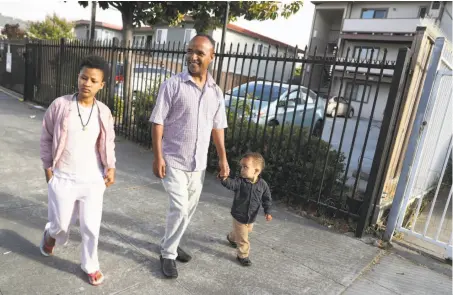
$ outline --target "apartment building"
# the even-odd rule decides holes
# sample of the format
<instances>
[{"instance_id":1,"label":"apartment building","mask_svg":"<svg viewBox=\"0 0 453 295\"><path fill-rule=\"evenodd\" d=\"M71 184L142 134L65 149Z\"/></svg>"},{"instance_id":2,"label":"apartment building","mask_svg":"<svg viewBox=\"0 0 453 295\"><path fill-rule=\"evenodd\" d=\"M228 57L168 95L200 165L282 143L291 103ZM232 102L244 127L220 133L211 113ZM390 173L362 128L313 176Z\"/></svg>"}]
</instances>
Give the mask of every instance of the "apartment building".
<instances>
[{"instance_id":1,"label":"apartment building","mask_svg":"<svg viewBox=\"0 0 453 295\"><path fill-rule=\"evenodd\" d=\"M319 48L317 55L323 54L326 47L328 55L333 56L337 50L337 57L346 57L349 48L349 58L369 60L373 51L372 59L382 60L386 48L387 54L386 60L395 61L399 49L411 46L417 26L421 25L421 19L427 17L432 18L451 42L452 36L452 2L433 1L429 2L399 1L394 2L336 1L332 2L318 1L312 1L315 7L310 39L308 54L314 55L315 48ZM365 97L361 117L368 119L371 115L371 109L377 86L377 77L378 73L372 73L367 85L359 80L353 88L352 78L346 75L340 95L347 98L351 97L351 103L357 111L364 91ZM330 96L338 95L341 83L340 79L343 68L337 66L334 71L330 71L321 78L320 72L325 69L308 68L303 75L307 76L312 71L312 84L321 83L321 94L327 94L328 84L332 79L332 87ZM387 99L393 72L388 69L384 74L379 90L376 108L373 118L379 121L383 119L383 114ZM367 69L361 69L365 73Z\"/></svg>"}]
</instances>

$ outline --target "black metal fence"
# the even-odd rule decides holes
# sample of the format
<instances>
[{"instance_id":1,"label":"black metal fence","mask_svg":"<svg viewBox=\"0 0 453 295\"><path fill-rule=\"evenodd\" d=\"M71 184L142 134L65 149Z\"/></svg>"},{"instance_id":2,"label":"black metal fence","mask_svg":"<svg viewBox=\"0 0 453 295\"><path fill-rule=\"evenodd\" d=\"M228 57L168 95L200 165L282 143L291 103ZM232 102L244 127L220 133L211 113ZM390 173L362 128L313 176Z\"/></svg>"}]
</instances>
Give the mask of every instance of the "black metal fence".
<instances>
[{"instance_id":1,"label":"black metal fence","mask_svg":"<svg viewBox=\"0 0 453 295\"><path fill-rule=\"evenodd\" d=\"M369 209L363 207L366 187L374 184L369 175L372 166L381 165L380 153L374 155L379 135L383 131L380 124L388 115L384 113L391 86L398 86L400 81L391 78L397 70L394 61L387 61L387 51L375 52L368 49L351 50L346 48L341 53L315 50L311 55L303 56L304 51L294 48L278 48L237 44L226 46L226 53L220 53L218 49L210 72L225 93L225 103L229 124L225 139L228 156L233 173L238 173L240 156L247 151L257 151L263 153L267 164L263 176L270 184L275 197L320 213L356 220ZM110 107L114 116L117 134L151 148L151 127L148 123L161 82L171 76L185 70L185 45L177 43L136 48L110 43L89 44L77 41L67 42L63 40L59 42L34 41L27 44L27 62L26 99L48 106L58 96L76 91L80 60L87 54L99 54L109 61L111 72L105 88L97 97ZM209 156L209 169L216 169L215 151L212 147Z\"/></svg>"},{"instance_id":2,"label":"black metal fence","mask_svg":"<svg viewBox=\"0 0 453 295\"><path fill-rule=\"evenodd\" d=\"M0 86L7 88L21 94L24 94L25 70L25 58L24 54L26 41L24 40L0 40Z\"/></svg>"}]
</instances>

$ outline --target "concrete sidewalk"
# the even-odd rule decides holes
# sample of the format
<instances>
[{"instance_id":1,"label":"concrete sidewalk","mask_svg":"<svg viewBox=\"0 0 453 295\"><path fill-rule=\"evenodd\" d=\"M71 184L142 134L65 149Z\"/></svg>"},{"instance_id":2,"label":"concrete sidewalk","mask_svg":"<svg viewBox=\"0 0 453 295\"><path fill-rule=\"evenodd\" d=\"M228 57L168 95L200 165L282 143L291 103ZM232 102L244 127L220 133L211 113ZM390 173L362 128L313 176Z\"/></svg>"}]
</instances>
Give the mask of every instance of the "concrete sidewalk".
<instances>
[{"instance_id":1,"label":"concrete sidewalk","mask_svg":"<svg viewBox=\"0 0 453 295\"><path fill-rule=\"evenodd\" d=\"M374 263L342 294L347 295L360 295L367 294L380 295L425 294L448 295L452 294L452 269L450 265L420 254L395 244L394 248L376 259Z\"/></svg>"},{"instance_id":2,"label":"concrete sidewalk","mask_svg":"<svg viewBox=\"0 0 453 295\"><path fill-rule=\"evenodd\" d=\"M359 240L334 232L307 219L292 214L283 208L277 208L272 223L265 223L264 218L258 218L251 240L251 258L254 264L251 268L245 268L235 263L235 250L228 247L225 237L230 228L231 218L229 211L231 204L231 194L220 186L213 177L208 176L198 209L189 227L183 244L195 257L189 264L177 264L180 275L177 280L167 280L161 275L158 248L159 241L163 234L167 203L167 197L159 181L153 176L151 171L152 155L149 151L121 138L117 139L117 183L106 192L99 250L101 266L106 276L105 284L99 287L90 287L79 265L80 237L77 227L73 229L69 246L56 248L56 257L46 258L41 256L38 247L47 217L47 190L39 156L39 141L43 111L22 103L0 91L0 192L0 295L31 294L261 294L340 294L348 289L380 252L377 248L370 246Z\"/></svg>"}]
</instances>

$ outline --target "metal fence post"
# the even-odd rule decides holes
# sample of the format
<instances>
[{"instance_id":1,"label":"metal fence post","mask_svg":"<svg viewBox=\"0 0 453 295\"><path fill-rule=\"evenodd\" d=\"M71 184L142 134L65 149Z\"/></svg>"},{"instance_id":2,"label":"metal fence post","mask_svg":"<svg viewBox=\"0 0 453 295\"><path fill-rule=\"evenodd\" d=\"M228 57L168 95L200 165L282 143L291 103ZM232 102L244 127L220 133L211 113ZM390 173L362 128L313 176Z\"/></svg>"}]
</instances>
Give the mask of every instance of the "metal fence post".
<instances>
[{"instance_id":1,"label":"metal fence post","mask_svg":"<svg viewBox=\"0 0 453 295\"><path fill-rule=\"evenodd\" d=\"M397 59L386 107L385 106L384 117L379 136L367 186L365 191L364 200L360 214L360 218L355 232L356 237L362 237L367 226L372 208L381 187L383 175L385 174L385 168L390 146L392 141L393 131L396 126L396 120L398 116L399 107L404 91L404 86L408 67L410 62L409 48L401 48L398 53Z\"/></svg>"},{"instance_id":2,"label":"metal fence post","mask_svg":"<svg viewBox=\"0 0 453 295\"><path fill-rule=\"evenodd\" d=\"M61 94L62 74L63 70L64 56L63 58L64 52L65 42L65 38L61 38L60 41L59 61L58 62L56 85L56 96L54 97L59 97Z\"/></svg>"},{"instance_id":3,"label":"metal fence post","mask_svg":"<svg viewBox=\"0 0 453 295\"><path fill-rule=\"evenodd\" d=\"M421 131L427 123L424 121L426 109L427 108L431 92L433 87L445 40L444 38L437 38L434 47L429 63L429 68L424 82L421 96L411 134L409 139L408 148L405 154L401 172L397 186L394 198L388 219L385 232L383 238L387 241L391 240L397 224L399 214L405 194L406 188L412 185L415 179L413 173L411 173L413 166L416 153L418 149L418 144L420 137Z\"/></svg>"},{"instance_id":4,"label":"metal fence post","mask_svg":"<svg viewBox=\"0 0 453 295\"><path fill-rule=\"evenodd\" d=\"M112 112L114 112L113 111L115 107L114 101L115 93L115 84L116 68L118 61L118 53L119 39L117 38L113 38L111 59L110 79L109 84L108 100L107 104Z\"/></svg>"},{"instance_id":5,"label":"metal fence post","mask_svg":"<svg viewBox=\"0 0 453 295\"><path fill-rule=\"evenodd\" d=\"M222 33L220 48L219 64L217 70L216 81L217 85L221 83L221 77L223 64L225 49L225 37L227 29L229 18L230 3L228 0L226 3L227 7L224 15L224 21Z\"/></svg>"},{"instance_id":6,"label":"metal fence post","mask_svg":"<svg viewBox=\"0 0 453 295\"><path fill-rule=\"evenodd\" d=\"M30 91L31 81L28 76L29 74L30 69L29 68L30 65L29 60L30 60L29 53L29 39L27 38L25 38L25 50L23 54L24 60L24 67L25 65L24 72L24 92L23 96L24 100L29 100Z\"/></svg>"}]
</instances>

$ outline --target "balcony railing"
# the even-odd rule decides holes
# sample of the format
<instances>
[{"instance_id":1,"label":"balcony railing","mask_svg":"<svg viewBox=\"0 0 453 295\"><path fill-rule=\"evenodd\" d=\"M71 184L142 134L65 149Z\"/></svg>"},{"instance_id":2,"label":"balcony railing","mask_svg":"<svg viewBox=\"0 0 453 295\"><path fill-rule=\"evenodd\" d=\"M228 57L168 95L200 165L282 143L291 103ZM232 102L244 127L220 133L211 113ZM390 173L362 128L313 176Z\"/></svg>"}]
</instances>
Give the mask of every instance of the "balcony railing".
<instances>
[{"instance_id":1,"label":"balcony railing","mask_svg":"<svg viewBox=\"0 0 453 295\"><path fill-rule=\"evenodd\" d=\"M416 31L416 27L420 24L420 19L416 18L411 19L345 19L343 23L342 31L344 32L383 33L412 33Z\"/></svg>"}]
</instances>

